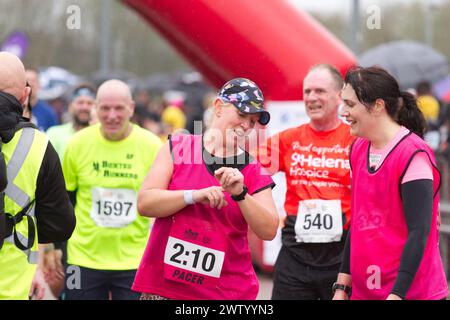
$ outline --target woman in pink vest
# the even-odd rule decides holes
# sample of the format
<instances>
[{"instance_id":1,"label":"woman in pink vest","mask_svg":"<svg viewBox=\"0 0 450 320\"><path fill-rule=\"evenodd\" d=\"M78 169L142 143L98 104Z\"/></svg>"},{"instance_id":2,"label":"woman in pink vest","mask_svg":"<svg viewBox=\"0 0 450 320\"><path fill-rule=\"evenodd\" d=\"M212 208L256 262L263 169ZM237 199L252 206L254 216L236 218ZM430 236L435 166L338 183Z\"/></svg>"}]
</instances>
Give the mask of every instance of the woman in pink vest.
<instances>
[{"instance_id":1,"label":"woman in pink vest","mask_svg":"<svg viewBox=\"0 0 450 320\"><path fill-rule=\"evenodd\" d=\"M161 150L147 176L138 195L138 208L141 215L156 218L147 247L136 275L132 289L142 293L142 299L150 300L165 299L255 299L259 289L258 281L252 266L247 236L249 226L260 239L271 240L276 236L279 219L272 196L273 180L249 154L240 147L257 122L265 126L270 120L270 114L263 109L263 94L252 80L237 78L226 83L213 103L214 113L211 127L202 135L173 135Z\"/></svg>"},{"instance_id":2,"label":"woman in pink vest","mask_svg":"<svg viewBox=\"0 0 450 320\"><path fill-rule=\"evenodd\" d=\"M421 138L424 131L424 119L416 104L414 97L409 93L400 91L397 81L383 69L376 67L365 68L357 67L348 71L342 93L344 104L342 114L351 125L351 133L357 137L350 152L350 161L352 172L352 201L351 205L352 221L337 282L333 285L334 299L384 299L391 300L408 299L423 300L446 299L448 292L447 283L439 251L438 242L439 235L438 214L440 176L432 151Z\"/></svg>"}]
</instances>

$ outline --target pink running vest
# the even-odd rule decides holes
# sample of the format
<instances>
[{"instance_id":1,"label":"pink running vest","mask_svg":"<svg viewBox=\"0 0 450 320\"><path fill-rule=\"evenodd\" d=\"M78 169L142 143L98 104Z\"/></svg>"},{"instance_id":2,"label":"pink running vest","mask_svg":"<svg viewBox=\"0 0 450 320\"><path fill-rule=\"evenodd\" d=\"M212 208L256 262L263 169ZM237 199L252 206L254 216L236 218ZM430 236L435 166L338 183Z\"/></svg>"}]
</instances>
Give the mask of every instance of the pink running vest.
<instances>
[{"instance_id":1,"label":"pink running vest","mask_svg":"<svg viewBox=\"0 0 450 320\"><path fill-rule=\"evenodd\" d=\"M132 290L160 295L172 299L183 299L244 300L256 298L259 286L252 264L247 238L248 226L237 204L226 194L228 205L220 210L214 209L202 204L189 205L172 216L165 218L157 218L153 226L148 244L136 275ZM178 135L171 138L171 148L174 162L173 173L168 190L195 190L220 184L209 171L202 159L202 136ZM241 170L244 177L244 182L251 194L272 184L273 181L269 175L262 174L259 162L253 161Z\"/></svg>"},{"instance_id":2,"label":"pink running vest","mask_svg":"<svg viewBox=\"0 0 450 320\"><path fill-rule=\"evenodd\" d=\"M431 228L422 261L405 299L441 299L447 296L447 284L438 246L439 231L437 224L439 197L438 191L440 183L440 175L437 169L433 153L423 140L411 132L403 138L391 151L377 171L369 173L368 159L369 141L358 138L351 149L350 158L352 170L352 203L351 210L352 214L350 256L350 270L352 278L352 299L386 299L393 287L397 274L404 245L407 239L407 230L400 193L400 183L413 156L419 152L427 152L433 167L433 178L435 194L433 207Z\"/></svg>"}]
</instances>

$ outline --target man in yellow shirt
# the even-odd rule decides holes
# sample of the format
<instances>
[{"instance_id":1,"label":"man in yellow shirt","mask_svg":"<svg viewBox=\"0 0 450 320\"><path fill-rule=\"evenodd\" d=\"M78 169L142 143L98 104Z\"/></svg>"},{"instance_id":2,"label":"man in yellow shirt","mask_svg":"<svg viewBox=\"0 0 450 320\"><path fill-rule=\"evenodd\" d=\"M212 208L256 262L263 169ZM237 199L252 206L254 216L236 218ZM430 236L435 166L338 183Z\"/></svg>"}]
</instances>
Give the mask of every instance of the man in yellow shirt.
<instances>
[{"instance_id":1,"label":"man in yellow shirt","mask_svg":"<svg viewBox=\"0 0 450 320\"><path fill-rule=\"evenodd\" d=\"M79 222L68 244L67 251L70 276L79 275L79 281L66 281L65 296L67 300L81 299L86 300L123 299L138 299L138 293L131 291L131 286L149 235L150 220L139 215L136 203L137 193L145 176L153 162L162 143L156 135L130 122L135 107L128 86L120 80L108 80L98 88L96 100L96 107L99 123L81 130L73 136L66 149L63 162L63 168L68 192L75 207L75 213Z\"/></svg>"}]
</instances>

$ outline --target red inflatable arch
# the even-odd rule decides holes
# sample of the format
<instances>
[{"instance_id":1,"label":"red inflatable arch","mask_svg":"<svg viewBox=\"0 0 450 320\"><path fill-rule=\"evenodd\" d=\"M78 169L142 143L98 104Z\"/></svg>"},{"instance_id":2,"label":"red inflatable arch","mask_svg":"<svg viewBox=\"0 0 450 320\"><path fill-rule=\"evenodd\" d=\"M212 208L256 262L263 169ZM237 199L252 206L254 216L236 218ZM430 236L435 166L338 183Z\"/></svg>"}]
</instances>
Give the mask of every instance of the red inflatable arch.
<instances>
[{"instance_id":1,"label":"red inflatable arch","mask_svg":"<svg viewBox=\"0 0 450 320\"><path fill-rule=\"evenodd\" d=\"M277 101L302 100L301 82L310 66L317 63L329 63L335 65L343 74L350 65L356 64L356 58L342 43L310 16L294 7L285 0L122 0L138 12L157 30L208 80L217 87L234 77L247 77L256 82L261 88L267 100Z\"/></svg>"}]
</instances>

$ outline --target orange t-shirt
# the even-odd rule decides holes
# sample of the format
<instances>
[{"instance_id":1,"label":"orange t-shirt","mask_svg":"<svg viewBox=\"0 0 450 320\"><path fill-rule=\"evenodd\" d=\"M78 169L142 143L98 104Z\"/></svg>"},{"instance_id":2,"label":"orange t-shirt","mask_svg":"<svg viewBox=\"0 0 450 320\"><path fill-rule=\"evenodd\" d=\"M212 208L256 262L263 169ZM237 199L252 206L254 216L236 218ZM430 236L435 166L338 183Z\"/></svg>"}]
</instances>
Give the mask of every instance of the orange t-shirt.
<instances>
[{"instance_id":1,"label":"orange t-shirt","mask_svg":"<svg viewBox=\"0 0 450 320\"><path fill-rule=\"evenodd\" d=\"M349 151L354 138L350 133L348 125L341 123L336 129L324 132L316 131L308 124L285 130L269 138L266 143L258 149L258 161L271 172L283 171L286 175L287 191L284 207L287 214L297 216L299 201L312 199L333 200L341 200L342 211L346 217L345 229L347 229L350 221L350 176Z\"/></svg>"}]
</instances>

